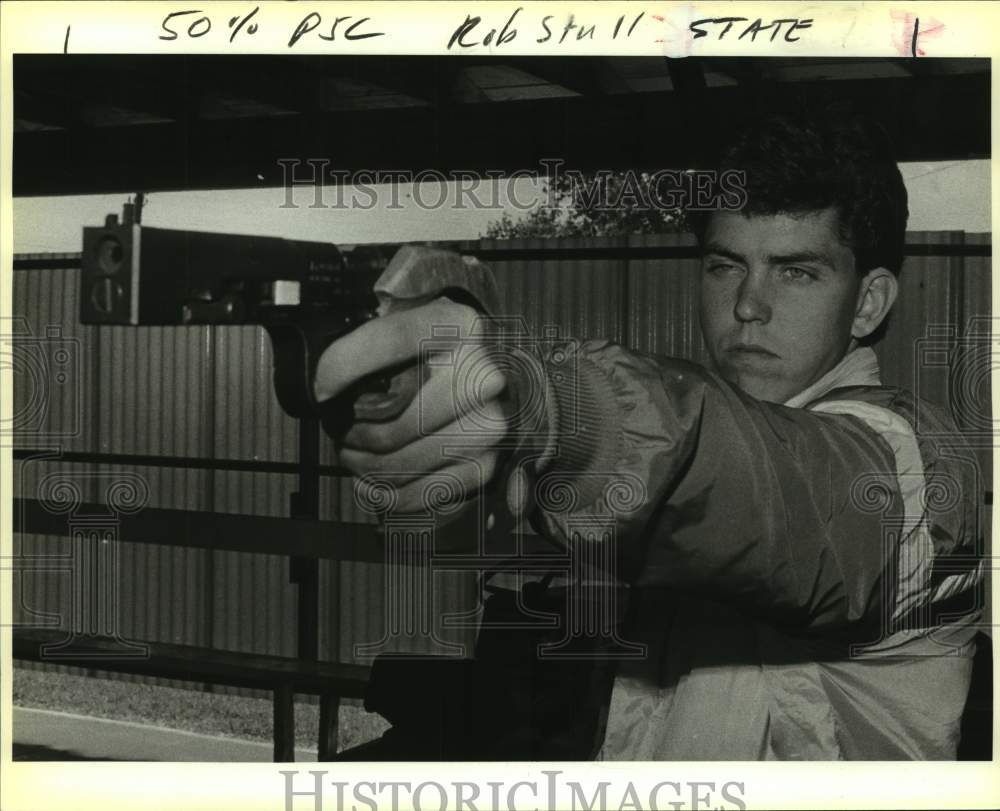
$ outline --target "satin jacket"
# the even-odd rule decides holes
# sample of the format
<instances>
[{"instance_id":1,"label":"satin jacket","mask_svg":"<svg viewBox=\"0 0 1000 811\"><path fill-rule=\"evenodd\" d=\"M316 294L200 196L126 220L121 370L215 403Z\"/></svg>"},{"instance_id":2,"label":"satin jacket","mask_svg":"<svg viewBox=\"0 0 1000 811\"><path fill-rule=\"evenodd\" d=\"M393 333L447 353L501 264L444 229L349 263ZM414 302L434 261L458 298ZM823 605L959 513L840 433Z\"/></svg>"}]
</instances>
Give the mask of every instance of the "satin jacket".
<instances>
[{"instance_id":1,"label":"satin jacket","mask_svg":"<svg viewBox=\"0 0 1000 811\"><path fill-rule=\"evenodd\" d=\"M980 615L983 564L979 552L981 487L974 458L945 411L880 383L874 352L858 348L815 384L782 406L758 401L701 367L687 362L635 353L607 341L591 341L566 348L549 380L550 461L535 475L533 521L538 530L565 543L603 544L615 574L630 584L630 618L622 633L629 649L643 651L619 662L600 758L640 760L871 759L954 759Z\"/></svg>"}]
</instances>

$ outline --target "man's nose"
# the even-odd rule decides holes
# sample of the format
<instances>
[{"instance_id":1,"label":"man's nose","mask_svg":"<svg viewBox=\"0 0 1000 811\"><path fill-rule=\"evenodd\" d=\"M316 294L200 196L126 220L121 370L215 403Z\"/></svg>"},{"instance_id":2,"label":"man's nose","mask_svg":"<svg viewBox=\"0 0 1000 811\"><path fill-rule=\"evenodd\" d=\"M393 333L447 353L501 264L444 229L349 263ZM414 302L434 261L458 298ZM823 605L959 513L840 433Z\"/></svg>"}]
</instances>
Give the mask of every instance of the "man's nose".
<instances>
[{"instance_id":1,"label":"man's nose","mask_svg":"<svg viewBox=\"0 0 1000 811\"><path fill-rule=\"evenodd\" d=\"M755 321L766 323L771 319L771 308L766 281L753 273L746 273L738 289L734 313L737 320L743 322L751 322Z\"/></svg>"}]
</instances>

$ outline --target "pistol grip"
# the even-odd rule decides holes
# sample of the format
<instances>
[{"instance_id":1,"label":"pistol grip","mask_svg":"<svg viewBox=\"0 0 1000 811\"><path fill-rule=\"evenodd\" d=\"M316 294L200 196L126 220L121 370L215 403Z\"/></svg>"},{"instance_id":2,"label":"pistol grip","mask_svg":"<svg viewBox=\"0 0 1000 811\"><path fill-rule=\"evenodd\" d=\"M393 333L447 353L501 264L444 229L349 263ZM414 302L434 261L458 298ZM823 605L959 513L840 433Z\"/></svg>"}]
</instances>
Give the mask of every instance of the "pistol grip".
<instances>
[{"instance_id":1,"label":"pistol grip","mask_svg":"<svg viewBox=\"0 0 1000 811\"><path fill-rule=\"evenodd\" d=\"M498 294L493 276L487 267L471 257L464 257L455 252L432 247L408 245L400 247L374 286L380 304L379 309L381 316L413 308L429 302L440 296L446 296L470 305L485 315L494 315L498 307ZM418 359L388 371L388 385L382 391L374 391L362 385L354 389L354 418L363 421L382 421L394 419L412 402L420 386L426 381L429 369Z\"/></svg>"},{"instance_id":2,"label":"pistol grip","mask_svg":"<svg viewBox=\"0 0 1000 811\"><path fill-rule=\"evenodd\" d=\"M361 379L337 396L321 403L316 401L313 388L318 360L329 345L366 320L360 315L332 324L327 313L315 309L305 316L264 322L274 349L274 385L279 402L288 415L298 418L319 417L326 433L336 440L356 421L382 422L395 419L407 408L426 379L429 370L415 358L394 368ZM470 257L464 258L455 252L420 246L403 246L396 253L375 284L374 293L379 303L379 313L383 315L419 306L443 295L471 305L485 315L496 314L498 298L495 282L488 268Z\"/></svg>"},{"instance_id":3,"label":"pistol grip","mask_svg":"<svg viewBox=\"0 0 1000 811\"><path fill-rule=\"evenodd\" d=\"M335 397L322 402L316 401L313 388L318 361L327 347L347 332L344 328L332 329L318 323L286 324L266 326L271 339L274 355L274 388L280 404L285 412L296 418L318 417L326 433L336 439L356 421L384 421L393 419L403 412L413 399L420 384L417 362L412 362L388 373L373 374L359 380Z\"/></svg>"},{"instance_id":4,"label":"pistol grip","mask_svg":"<svg viewBox=\"0 0 1000 811\"><path fill-rule=\"evenodd\" d=\"M386 391L365 391L363 387L353 403L353 417L361 421L384 421L394 419L402 413L413 400L419 387L424 382L420 377L420 368L417 363L411 363L389 377ZM383 375L380 380L386 380Z\"/></svg>"}]
</instances>

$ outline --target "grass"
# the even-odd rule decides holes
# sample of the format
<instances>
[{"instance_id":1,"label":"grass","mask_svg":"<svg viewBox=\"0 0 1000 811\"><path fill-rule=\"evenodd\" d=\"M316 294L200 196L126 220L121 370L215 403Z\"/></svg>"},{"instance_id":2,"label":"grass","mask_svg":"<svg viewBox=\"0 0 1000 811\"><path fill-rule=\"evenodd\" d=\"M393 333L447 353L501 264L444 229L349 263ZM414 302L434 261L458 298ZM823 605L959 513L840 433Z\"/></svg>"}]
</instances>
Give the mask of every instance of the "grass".
<instances>
[{"instance_id":1,"label":"grass","mask_svg":"<svg viewBox=\"0 0 1000 811\"><path fill-rule=\"evenodd\" d=\"M272 703L270 699L204 692L193 689L136 683L57 672L14 667L12 680L13 702L14 706L54 710L108 719L145 723L181 730L270 743L272 739ZM349 748L377 737L389 726L379 715L366 712L357 700L341 701L339 716L339 749ZM319 705L296 701L296 744L300 747L315 749L318 737Z\"/></svg>"}]
</instances>

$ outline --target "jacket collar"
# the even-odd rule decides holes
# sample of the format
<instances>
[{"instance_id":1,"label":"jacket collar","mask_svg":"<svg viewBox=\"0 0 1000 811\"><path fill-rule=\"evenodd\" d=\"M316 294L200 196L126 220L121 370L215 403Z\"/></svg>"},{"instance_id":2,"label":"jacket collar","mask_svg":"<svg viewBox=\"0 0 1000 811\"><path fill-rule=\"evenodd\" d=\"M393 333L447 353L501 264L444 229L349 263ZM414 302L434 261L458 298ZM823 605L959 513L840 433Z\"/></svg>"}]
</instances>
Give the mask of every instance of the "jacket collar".
<instances>
[{"instance_id":1,"label":"jacket collar","mask_svg":"<svg viewBox=\"0 0 1000 811\"><path fill-rule=\"evenodd\" d=\"M859 347L846 355L838 364L810 386L784 403L786 407L800 408L822 397L834 389L849 386L876 386L881 385L880 369L875 352L869 347Z\"/></svg>"}]
</instances>

